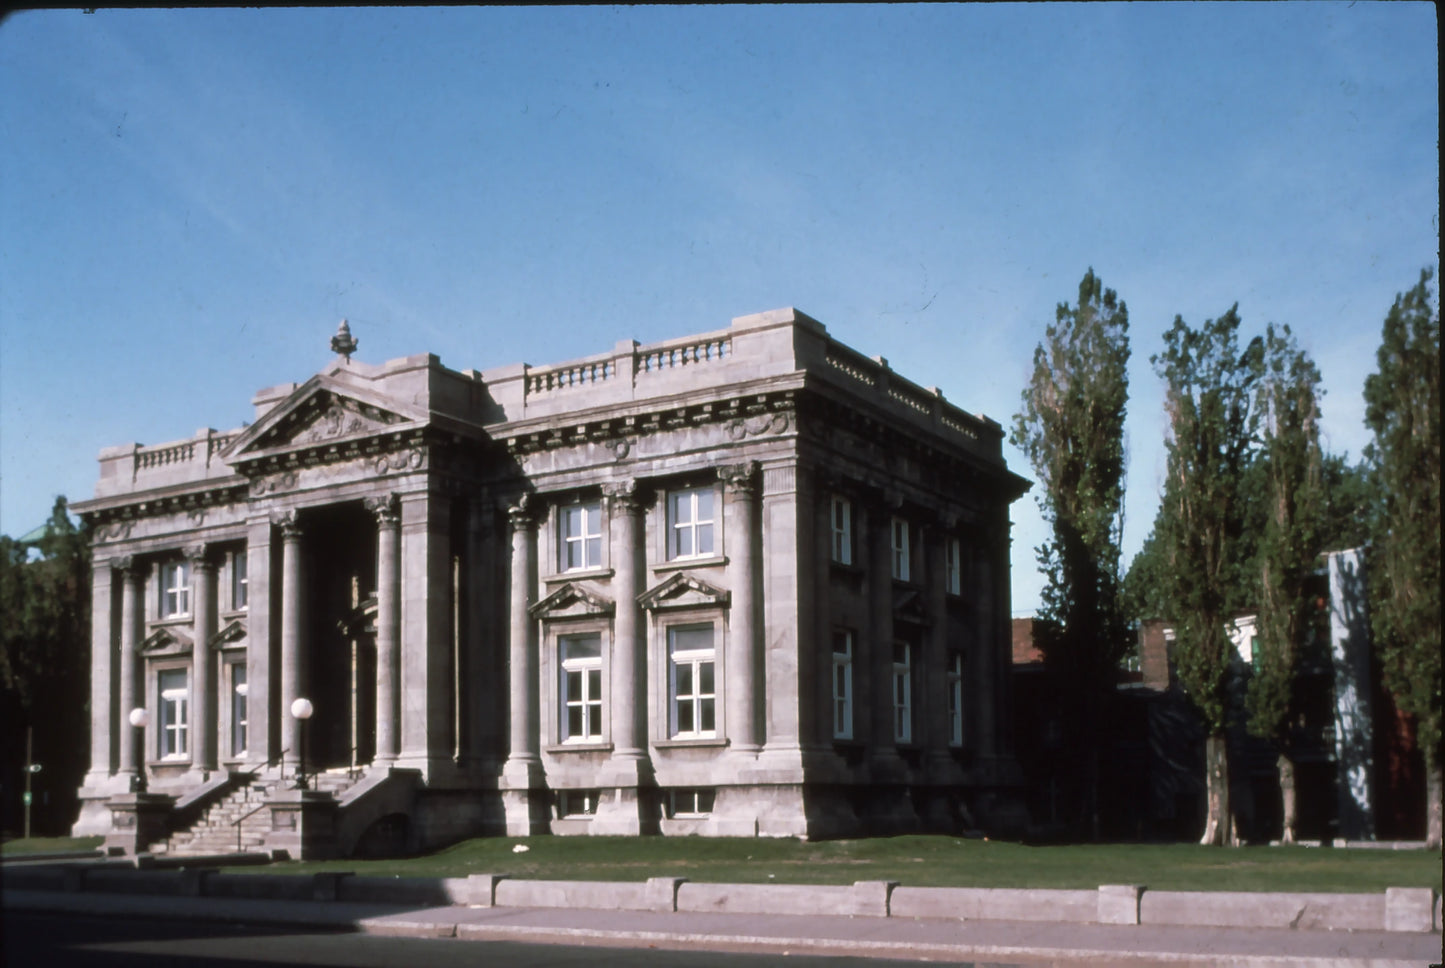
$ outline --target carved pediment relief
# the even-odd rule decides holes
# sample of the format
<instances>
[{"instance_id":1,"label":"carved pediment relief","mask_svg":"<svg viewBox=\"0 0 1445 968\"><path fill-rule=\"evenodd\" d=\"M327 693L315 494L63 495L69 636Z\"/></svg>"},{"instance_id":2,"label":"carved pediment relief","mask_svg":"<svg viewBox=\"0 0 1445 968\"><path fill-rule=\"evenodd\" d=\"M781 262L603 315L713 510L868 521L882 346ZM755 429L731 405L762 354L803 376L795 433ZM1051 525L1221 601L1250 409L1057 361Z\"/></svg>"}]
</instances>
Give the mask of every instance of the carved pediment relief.
<instances>
[{"instance_id":1,"label":"carved pediment relief","mask_svg":"<svg viewBox=\"0 0 1445 968\"><path fill-rule=\"evenodd\" d=\"M237 437L228 448L224 456L229 463L245 462L271 452L368 437L425 423L425 415L396 400L389 399L364 388L352 386L332 377L318 376L296 390L290 397Z\"/></svg>"},{"instance_id":2,"label":"carved pediment relief","mask_svg":"<svg viewBox=\"0 0 1445 968\"><path fill-rule=\"evenodd\" d=\"M652 610L726 606L730 599L730 593L686 573L678 573L638 596L638 602L645 609Z\"/></svg>"},{"instance_id":3,"label":"carved pediment relief","mask_svg":"<svg viewBox=\"0 0 1445 968\"><path fill-rule=\"evenodd\" d=\"M210 638L209 645L213 648L223 648L241 641L245 639L247 632L245 622L238 619L228 623Z\"/></svg>"},{"instance_id":4,"label":"carved pediment relief","mask_svg":"<svg viewBox=\"0 0 1445 968\"><path fill-rule=\"evenodd\" d=\"M139 644L138 651L143 654L156 653L166 653L183 654L188 653L192 650L193 642L192 638L179 628L163 627L156 630Z\"/></svg>"},{"instance_id":5,"label":"carved pediment relief","mask_svg":"<svg viewBox=\"0 0 1445 968\"><path fill-rule=\"evenodd\" d=\"M533 618L548 619L574 618L611 615L615 609L613 601L593 593L579 584L570 581L531 607L529 611Z\"/></svg>"},{"instance_id":6,"label":"carved pediment relief","mask_svg":"<svg viewBox=\"0 0 1445 968\"><path fill-rule=\"evenodd\" d=\"M893 616L895 623L901 623L919 626L927 626L931 623L924 605L923 598L920 592L915 589L895 589L893 599Z\"/></svg>"}]
</instances>

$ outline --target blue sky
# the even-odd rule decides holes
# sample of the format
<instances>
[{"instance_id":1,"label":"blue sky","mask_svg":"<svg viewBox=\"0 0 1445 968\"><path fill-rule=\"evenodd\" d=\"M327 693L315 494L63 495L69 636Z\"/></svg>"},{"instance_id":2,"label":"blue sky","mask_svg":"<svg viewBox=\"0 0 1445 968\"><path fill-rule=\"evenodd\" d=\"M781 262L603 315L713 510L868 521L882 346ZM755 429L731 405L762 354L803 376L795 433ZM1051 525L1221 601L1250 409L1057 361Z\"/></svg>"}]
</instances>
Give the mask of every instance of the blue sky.
<instances>
[{"instance_id":1,"label":"blue sky","mask_svg":"<svg viewBox=\"0 0 1445 968\"><path fill-rule=\"evenodd\" d=\"M1288 322L1323 371L1327 447L1356 457L1367 439L1360 395L1390 302L1439 259L1438 88L1435 9L1429 3L824 5L819 6L26 11L0 22L0 531L18 535L44 520L55 495L90 496L101 446L166 441L248 420L255 389L309 376L326 363L337 320L349 318L368 362L429 350L455 368L552 362L609 349L618 339L656 340L724 327L732 317L791 304L822 320L833 335L966 408L1009 424L1044 328L1090 266L1129 304L1132 341L1127 558L1140 546L1153 521L1163 469L1161 388L1148 362L1176 313L1197 324L1238 302L1247 330ZM1031 550L1046 534L1031 495L1014 506L1014 610L1034 609L1040 585ZM1010 466L1029 476L1023 456L1008 447Z\"/></svg>"}]
</instances>

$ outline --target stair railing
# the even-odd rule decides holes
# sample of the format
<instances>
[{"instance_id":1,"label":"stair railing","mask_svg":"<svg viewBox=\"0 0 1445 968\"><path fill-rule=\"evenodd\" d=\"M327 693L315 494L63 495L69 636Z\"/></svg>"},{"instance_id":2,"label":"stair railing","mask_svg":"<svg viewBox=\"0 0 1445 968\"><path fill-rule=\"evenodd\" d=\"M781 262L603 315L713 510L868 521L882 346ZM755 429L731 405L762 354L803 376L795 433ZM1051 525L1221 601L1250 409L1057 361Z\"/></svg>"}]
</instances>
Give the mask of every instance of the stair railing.
<instances>
[{"instance_id":1,"label":"stair railing","mask_svg":"<svg viewBox=\"0 0 1445 968\"><path fill-rule=\"evenodd\" d=\"M267 804L263 801L261 804L232 822L230 825L236 828L236 839L237 837L236 852L242 853L242 835L243 831L242 824L248 818L266 808Z\"/></svg>"}]
</instances>

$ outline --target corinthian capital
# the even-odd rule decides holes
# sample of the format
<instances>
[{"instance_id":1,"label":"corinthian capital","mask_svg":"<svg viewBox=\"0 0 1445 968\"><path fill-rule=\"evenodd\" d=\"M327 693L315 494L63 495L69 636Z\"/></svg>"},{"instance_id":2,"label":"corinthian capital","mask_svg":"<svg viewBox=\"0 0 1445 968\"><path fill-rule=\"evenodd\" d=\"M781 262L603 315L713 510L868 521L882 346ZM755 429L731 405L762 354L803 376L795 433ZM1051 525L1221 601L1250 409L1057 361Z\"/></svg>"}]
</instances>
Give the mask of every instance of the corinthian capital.
<instances>
[{"instance_id":1,"label":"corinthian capital","mask_svg":"<svg viewBox=\"0 0 1445 968\"><path fill-rule=\"evenodd\" d=\"M507 509L508 516L514 530L529 530L536 525L537 510L533 505L531 496L529 492L522 492L516 504L510 505Z\"/></svg>"},{"instance_id":2,"label":"corinthian capital","mask_svg":"<svg viewBox=\"0 0 1445 968\"><path fill-rule=\"evenodd\" d=\"M299 538L302 534L302 529L299 522L299 511L293 508L273 512L271 516L272 523L279 527L284 538Z\"/></svg>"},{"instance_id":3,"label":"corinthian capital","mask_svg":"<svg viewBox=\"0 0 1445 968\"><path fill-rule=\"evenodd\" d=\"M610 509L622 513L633 513L639 510L641 505L638 489L638 484L635 478L626 478L618 481L607 482L602 485L602 492Z\"/></svg>"},{"instance_id":4,"label":"corinthian capital","mask_svg":"<svg viewBox=\"0 0 1445 968\"><path fill-rule=\"evenodd\" d=\"M398 524L400 520L399 498L397 494L393 492L382 496L365 498L363 504L367 511L375 515L379 525L386 526Z\"/></svg>"},{"instance_id":5,"label":"corinthian capital","mask_svg":"<svg viewBox=\"0 0 1445 968\"><path fill-rule=\"evenodd\" d=\"M739 496L754 496L757 490L758 466L757 461L747 461L739 464L724 465L717 468L718 477L725 485L729 492Z\"/></svg>"}]
</instances>

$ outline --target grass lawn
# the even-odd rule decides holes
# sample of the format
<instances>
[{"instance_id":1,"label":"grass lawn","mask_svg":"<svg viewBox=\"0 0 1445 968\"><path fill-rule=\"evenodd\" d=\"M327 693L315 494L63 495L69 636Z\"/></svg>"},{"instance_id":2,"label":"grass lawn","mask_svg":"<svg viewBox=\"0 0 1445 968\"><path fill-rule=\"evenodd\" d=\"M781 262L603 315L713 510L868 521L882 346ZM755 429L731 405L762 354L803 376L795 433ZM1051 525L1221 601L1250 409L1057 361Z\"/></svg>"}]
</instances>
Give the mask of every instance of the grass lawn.
<instances>
[{"instance_id":1,"label":"grass lawn","mask_svg":"<svg viewBox=\"0 0 1445 968\"><path fill-rule=\"evenodd\" d=\"M1159 890L1376 892L1388 887L1442 887L1441 853L1423 850L1405 851L1292 847L1209 848L1191 844L1039 846L923 835L807 843L767 839L556 837L474 839L426 856L399 860L290 863L248 869L253 872L312 872L336 869L369 875L459 877L474 873L501 873L539 879L640 881L652 876L683 876L695 881L749 883L847 884L857 880L893 880L909 886L1092 888L1108 883L1137 883ZM529 847L525 853L512 852L519 843Z\"/></svg>"},{"instance_id":2,"label":"grass lawn","mask_svg":"<svg viewBox=\"0 0 1445 968\"><path fill-rule=\"evenodd\" d=\"M4 841L0 848L0 857L13 857L31 854L91 850L99 849L103 841L103 837L93 836L80 838L64 837L42 838L38 837L24 838L16 838Z\"/></svg>"}]
</instances>

